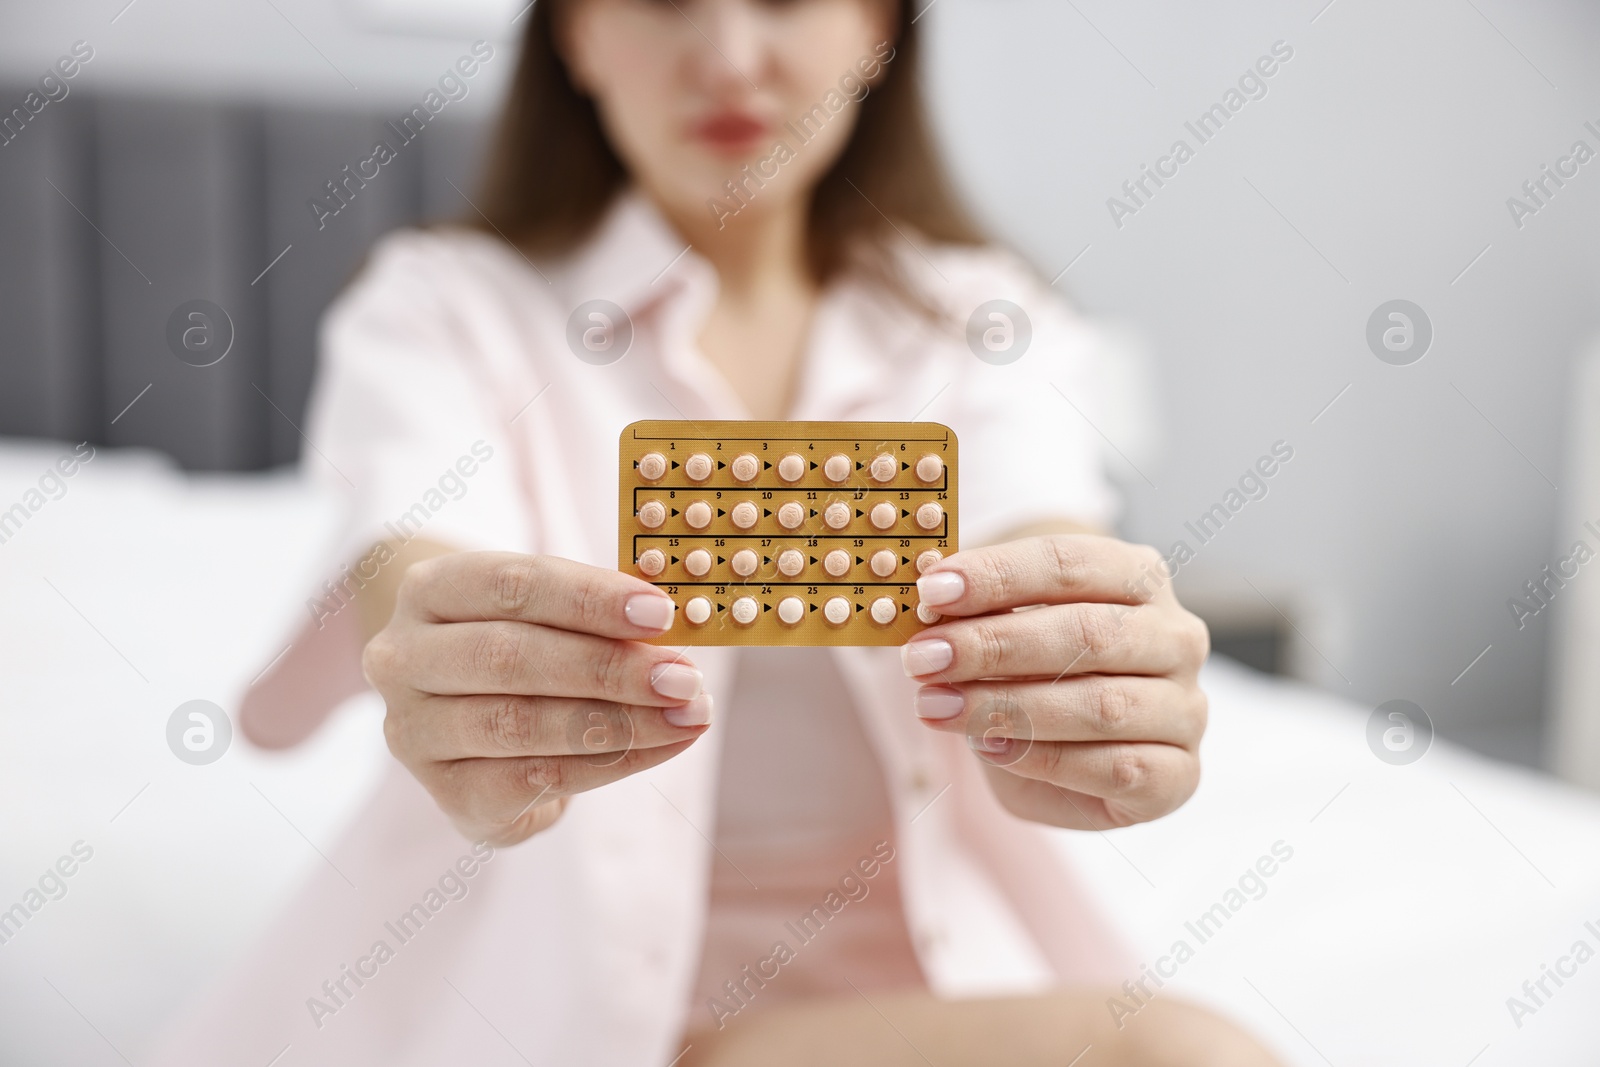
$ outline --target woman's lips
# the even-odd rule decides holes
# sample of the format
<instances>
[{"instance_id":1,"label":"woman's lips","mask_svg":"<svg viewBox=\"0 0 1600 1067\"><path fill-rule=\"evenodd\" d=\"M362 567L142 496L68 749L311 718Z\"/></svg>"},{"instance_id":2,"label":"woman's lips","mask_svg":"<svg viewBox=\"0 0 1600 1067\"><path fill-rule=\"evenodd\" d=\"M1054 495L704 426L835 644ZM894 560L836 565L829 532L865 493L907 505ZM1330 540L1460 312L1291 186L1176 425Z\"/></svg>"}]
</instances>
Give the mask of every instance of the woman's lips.
<instances>
[{"instance_id":1,"label":"woman's lips","mask_svg":"<svg viewBox=\"0 0 1600 1067\"><path fill-rule=\"evenodd\" d=\"M710 117L695 124L693 131L695 138L714 148L726 151L737 151L746 150L757 145L769 129L768 124L750 115L736 112L725 112Z\"/></svg>"}]
</instances>

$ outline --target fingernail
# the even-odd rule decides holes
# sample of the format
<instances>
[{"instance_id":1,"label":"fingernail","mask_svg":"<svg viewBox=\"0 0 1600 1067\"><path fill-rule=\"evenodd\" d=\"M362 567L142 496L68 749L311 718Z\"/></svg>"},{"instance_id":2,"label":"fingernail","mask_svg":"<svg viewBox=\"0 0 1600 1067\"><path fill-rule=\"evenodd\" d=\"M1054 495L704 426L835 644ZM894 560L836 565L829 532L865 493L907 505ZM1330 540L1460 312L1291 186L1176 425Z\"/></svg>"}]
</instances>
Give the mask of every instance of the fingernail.
<instances>
[{"instance_id":1,"label":"fingernail","mask_svg":"<svg viewBox=\"0 0 1600 1067\"><path fill-rule=\"evenodd\" d=\"M690 727L708 724L711 720L713 702L711 694L702 692L687 704L663 709L663 716L669 724L679 727Z\"/></svg>"},{"instance_id":2,"label":"fingernail","mask_svg":"<svg viewBox=\"0 0 1600 1067\"><path fill-rule=\"evenodd\" d=\"M1002 757L1008 753L1013 743L1013 739L999 736L980 735L968 735L968 746L975 752L982 756Z\"/></svg>"},{"instance_id":3,"label":"fingernail","mask_svg":"<svg viewBox=\"0 0 1600 1067\"><path fill-rule=\"evenodd\" d=\"M960 714L964 707L964 695L959 690L943 686L925 686L915 694L915 709L918 716L926 720L939 721L951 719Z\"/></svg>"},{"instance_id":4,"label":"fingernail","mask_svg":"<svg viewBox=\"0 0 1600 1067\"><path fill-rule=\"evenodd\" d=\"M911 641L901 647L902 664L907 676L913 677L942 670L950 665L953 659L953 648L946 640L934 638Z\"/></svg>"},{"instance_id":5,"label":"fingernail","mask_svg":"<svg viewBox=\"0 0 1600 1067\"><path fill-rule=\"evenodd\" d=\"M682 663L663 663L653 668L650 675L650 683L653 690L660 695L675 700L689 701L701 693L703 682L702 675L697 669Z\"/></svg>"},{"instance_id":6,"label":"fingernail","mask_svg":"<svg viewBox=\"0 0 1600 1067\"><path fill-rule=\"evenodd\" d=\"M960 599L965 593L965 581L960 573L952 571L943 571L924 575L917 580L919 596L922 602L931 606L947 605Z\"/></svg>"},{"instance_id":7,"label":"fingernail","mask_svg":"<svg viewBox=\"0 0 1600 1067\"><path fill-rule=\"evenodd\" d=\"M625 615L629 622L642 628L661 631L669 630L672 625L676 604L665 596L641 593L631 596L625 603Z\"/></svg>"}]
</instances>

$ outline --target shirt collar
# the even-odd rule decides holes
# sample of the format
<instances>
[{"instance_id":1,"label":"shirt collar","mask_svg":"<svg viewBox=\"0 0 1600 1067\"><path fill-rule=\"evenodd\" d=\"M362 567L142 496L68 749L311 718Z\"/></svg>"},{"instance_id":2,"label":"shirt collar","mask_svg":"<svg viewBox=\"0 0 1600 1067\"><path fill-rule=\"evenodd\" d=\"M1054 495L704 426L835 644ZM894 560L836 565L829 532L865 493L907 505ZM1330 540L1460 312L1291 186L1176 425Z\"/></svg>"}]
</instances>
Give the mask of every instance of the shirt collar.
<instances>
[{"instance_id":1,"label":"shirt collar","mask_svg":"<svg viewBox=\"0 0 1600 1067\"><path fill-rule=\"evenodd\" d=\"M638 327L645 326L656 338L640 354L690 390L673 401L680 418L689 409L699 418L749 418L724 377L700 355L696 341L701 322L714 304L719 285L715 268L676 231L649 198L633 185L618 193L591 236L563 261L552 264L551 281L570 308L592 299L608 299L622 308ZM927 322L887 294L842 276L825 288L816 309L791 418L839 418L839 412L880 398L934 340ZM909 251L890 247L911 275L923 274L924 263L909 261Z\"/></svg>"},{"instance_id":2,"label":"shirt collar","mask_svg":"<svg viewBox=\"0 0 1600 1067\"><path fill-rule=\"evenodd\" d=\"M648 197L632 186L623 189L610 204L593 234L562 262L555 265L554 285L572 306L594 299L607 299L617 304L633 317L664 297L687 286L715 283L714 269L672 227Z\"/></svg>"}]
</instances>

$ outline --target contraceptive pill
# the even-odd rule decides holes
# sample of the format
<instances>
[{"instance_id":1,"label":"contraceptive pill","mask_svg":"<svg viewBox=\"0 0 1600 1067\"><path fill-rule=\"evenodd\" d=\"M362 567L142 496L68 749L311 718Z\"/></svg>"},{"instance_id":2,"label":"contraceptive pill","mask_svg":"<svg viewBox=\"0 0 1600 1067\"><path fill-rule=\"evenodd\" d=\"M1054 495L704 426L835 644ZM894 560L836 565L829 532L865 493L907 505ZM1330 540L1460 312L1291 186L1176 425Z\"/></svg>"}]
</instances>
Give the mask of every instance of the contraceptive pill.
<instances>
[{"instance_id":1,"label":"contraceptive pill","mask_svg":"<svg viewBox=\"0 0 1600 1067\"><path fill-rule=\"evenodd\" d=\"M690 624L697 626L702 625L710 619L712 612L712 606L710 600L703 596L693 596L686 602L683 613Z\"/></svg>"},{"instance_id":2,"label":"contraceptive pill","mask_svg":"<svg viewBox=\"0 0 1600 1067\"><path fill-rule=\"evenodd\" d=\"M806 604L797 596L788 596L779 601L777 610L780 622L790 626L799 623L806 613Z\"/></svg>"},{"instance_id":3,"label":"contraceptive pill","mask_svg":"<svg viewBox=\"0 0 1600 1067\"><path fill-rule=\"evenodd\" d=\"M640 458L638 469L641 477L648 481L657 481L667 472L667 459L658 452L650 452Z\"/></svg>"},{"instance_id":4,"label":"contraceptive pill","mask_svg":"<svg viewBox=\"0 0 1600 1067\"><path fill-rule=\"evenodd\" d=\"M754 481L760 473L760 463L754 455L747 453L742 453L735 457L730 466L733 478L738 482L745 483Z\"/></svg>"},{"instance_id":5,"label":"contraceptive pill","mask_svg":"<svg viewBox=\"0 0 1600 1067\"><path fill-rule=\"evenodd\" d=\"M702 453L694 453L687 458L683 465L684 473L689 480L696 483L703 482L710 478L713 471L713 462L708 454Z\"/></svg>"},{"instance_id":6,"label":"contraceptive pill","mask_svg":"<svg viewBox=\"0 0 1600 1067\"><path fill-rule=\"evenodd\" d=\"M619 568L655 585L682 609L655 643L678 645L898 645L938 620L939 613L920 604L915 585L918 574L957 550L957 439L948 428L936 423L645 421L627 426L619 441Z\"/></svg>"},{"instance_id":7,"label":"contraceptive pill","mask_svg":"<svg viewBox=\"0 0 1600 1067\"><path fill-rule=\"evenodd\" d=\"M655 529L661 527L667 518L667 510L664 504L657 500L647 500L640 505L637 514L639 524L648 529Z\"/></svg>"},{"instance_id":8,"label":"contraceptive pill","mask_svg":"<svg viewBox=\"0 0 1600 1067\"><path fill-rule=\"evenodd\" d=\"M806 461L797 453L789 453L780 459L778 465L779 477L785 482L792 483L797 482L803 478L806 471Z\"/></svg>"}]
</instances>

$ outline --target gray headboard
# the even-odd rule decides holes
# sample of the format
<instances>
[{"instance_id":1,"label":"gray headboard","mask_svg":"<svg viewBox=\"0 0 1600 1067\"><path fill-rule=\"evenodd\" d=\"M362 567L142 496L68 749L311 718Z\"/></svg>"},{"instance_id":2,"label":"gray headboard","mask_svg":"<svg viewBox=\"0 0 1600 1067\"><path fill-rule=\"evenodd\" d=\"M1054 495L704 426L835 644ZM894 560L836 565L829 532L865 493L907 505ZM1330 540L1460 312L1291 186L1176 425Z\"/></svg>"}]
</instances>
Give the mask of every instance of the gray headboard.
<instances>
[{"instance_id":1,"label":"gray headboard","mask_svg":"<svg viewBox=\"0 0 1600 1067\"><path fill-rule=\"evenodd\" d=\"M405 144L387 124L389 116L163 98L99 98L76 92L23 121L12 115L0 150L0 435L37 436L158 449L192 470L251 470L292 462L302 446L298 430L314 369L316 320L380 234L405 223L469 215L485 127L440 115ZM221 307L233 326L232 347L219 363L202 367L178 358L168 340L168 323L180 306L198 299ZM363 185L345 176L371 157L379 138L396 147L396 156ZM345 183L347 206L320 219L310 205L335 180ZM0 86L0 101L22 101L30 86ZM227 327L212 322L212 341L220 341Z\"/></svg>"}]
</instances>

